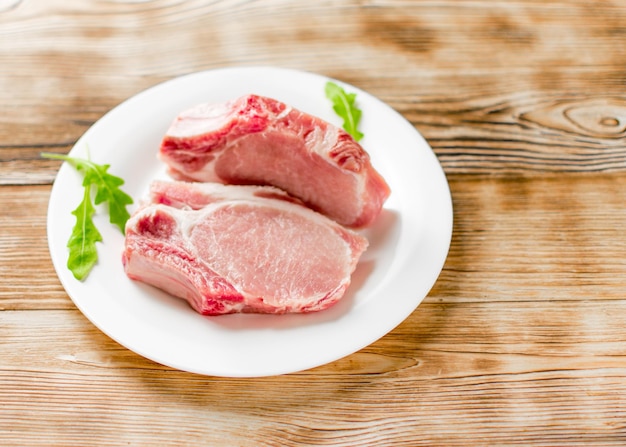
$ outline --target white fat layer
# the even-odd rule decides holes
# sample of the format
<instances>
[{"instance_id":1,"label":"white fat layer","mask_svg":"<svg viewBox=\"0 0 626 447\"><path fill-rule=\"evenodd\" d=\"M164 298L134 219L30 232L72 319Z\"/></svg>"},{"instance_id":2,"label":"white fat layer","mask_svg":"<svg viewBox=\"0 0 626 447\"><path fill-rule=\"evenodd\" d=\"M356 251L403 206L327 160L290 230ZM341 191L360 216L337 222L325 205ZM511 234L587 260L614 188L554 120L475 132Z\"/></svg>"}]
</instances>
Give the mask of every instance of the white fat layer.
<instances>
[{"instance_id":1,"label":"white fat layer","mask_svg":"<svg viewBox=\"0 0 626 447\"><path fill-rule=\"evenodd\" d=\"M222 127L230 121L229 112L231 108L231 103L227 103L211 104L201 104L183 112L178 116L167 132L167 134L173 137L183 137L203 134L215 129Z\"/></svg>"},{"instance_id":2,"label":"white fat layer","mask_svg":"<svg viewBox=\"0 0 626 447\"><path fill-rule=\"evenodd\" d=\"M312 210L308 207L285 200L261 197L255 194L262 193L271 194L287 198L289 197L286 193L277 188L269 186L230 186L214 183L206 183L202 184L193 184L193 188L200 189L215 200L199 210L178 209L162 204L147 205L132 217L129 221L130 225L135 226L138 219L147 216L153 215L159 210L166 212L174 217L183 235L188 236L195 225L206 216L223 207L235 204L245 204L257 207L269 207L281 211L298 214L319 224L336 228L340 228L338 224L325 216ZM348 229L341 228L342 231L352 232Z\"/></svg>"},{"instance_id":3,"label":"white fat layer","mask_svg":"<svg viewBox=\"0 0 626 447\"><path fill-rule=\"evenodd\" d=\"M285 117L290 113L292 112L293 108L290 106L286 106L284 110L280 113L277 115L275 115L275 119L278 120L279 120Z\"/></svg>"}]
</instances>

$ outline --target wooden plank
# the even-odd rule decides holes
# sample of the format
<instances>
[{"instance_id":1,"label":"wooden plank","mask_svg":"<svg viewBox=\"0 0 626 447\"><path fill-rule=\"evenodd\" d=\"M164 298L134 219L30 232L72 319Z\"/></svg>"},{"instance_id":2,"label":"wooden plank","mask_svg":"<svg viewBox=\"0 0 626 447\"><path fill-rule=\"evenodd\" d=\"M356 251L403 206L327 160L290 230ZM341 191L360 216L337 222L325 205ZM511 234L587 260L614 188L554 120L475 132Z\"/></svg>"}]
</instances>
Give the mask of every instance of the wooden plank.
<instances>
[{"instance_id":1,"label":"wooden plank","mask_svg":"<svg viewBox=\"0 0 626 447\"><path fill-rule=\"evenodd\" d=\"M582 172L623 171L626 167L626 96L597 95L593 93L572 95L561 91L547 95L543 93L513 94L456 100L410 98L405 98L403 103L389 102L422 133L435 151L447 174L539 174L561 172ZM19 147L9 146L0 149L0 184L25 184L52 183L60 163L38 158L43 150L65 153L72 147L65 141L48 144L29 140ZM87 129L84 125L73 130L64 125L73 142ZM29 138L33 131L22 125L23 135ZM462 101L463 110L458 110Z\"/></svg>"},{"instance_id":2,"label":"wooden plank","mask_svg":"<svg viewBox=\"0 0 626 447\"><path fill-rule=\"evenodd\" d=\"M297 374L323 376L408 376L417 381L554 372L559 371L620 370L626 368L626 357L623 351L626 336L622 330L626 321L626 301L611 302L611 311L595 302L574 302L565 307L560 302L479 304L463 302L442 304L428 299L399 326L380 340L355 355L336 362ZM76 309L59 310L2 311L3 344L0 348L0 357L6 360L4 368L19 370L38 370L50 372L73 372L94 375L127 375L132 370L174 371L131 352L103 334Z\"/></svg>"},{"instance_id":3,"label":"wooden plank","mask_svg":"<svg viewBox=\"0 0 626 447\"><path fill-rule=\"evenodd\" d=\"M73 307L58 279L50 258L47 241L46 228L46 219L50 186L3 186L0 190L0 207L3 211L0 215L0 310L17 309L25 309L64 308Z\"/></svg>"},{"instance_id":4,"label":"wooden plank","mask_svg":"<svg viewBox=\"0 0 626 447\"><path fill-rule=\"evenodd\" d=\"M622 397L624 376L598 374L588 375L568 371L562 379L550 374L539 374L516 381L511 377L494 385L480 378L463 382L435 382L428 388L400 380L383 382L378 376L367 383L354 383L348 380L323 380L316 388L289 377L264 381L234 381L136 373L136 382L117 377L90 377L66 374L31 373L24 371L4 374L2 391L10 398L11 406L1 415L0 441L5 445L43 445L52 446L85 445L115 446L125 444L180 446L196 443L206 445L269 446L327 445L340 446L369 445L425 446L436 445L465 446L470 442L475 445L528 445L548 443L555 446L623 445L624 435L620 427L625 415ZM372 402L371 395L381 396Z\"/></svg>"},{"instance_id":5,"label":"wooden plank","mask_svg":"<svg viewBox=\"0 0 626 447\"><path fill-rule=\"evenodd\" d=\"M498 301L589 300L625 299L626 287L623 280L626 274L626 245L621 234L626 215L626 178L619 173L531 177L507 177L449 176L454 206L454 231L446 265L439 280L431 294L447 300Z\"/></svg>"}]
</instances>

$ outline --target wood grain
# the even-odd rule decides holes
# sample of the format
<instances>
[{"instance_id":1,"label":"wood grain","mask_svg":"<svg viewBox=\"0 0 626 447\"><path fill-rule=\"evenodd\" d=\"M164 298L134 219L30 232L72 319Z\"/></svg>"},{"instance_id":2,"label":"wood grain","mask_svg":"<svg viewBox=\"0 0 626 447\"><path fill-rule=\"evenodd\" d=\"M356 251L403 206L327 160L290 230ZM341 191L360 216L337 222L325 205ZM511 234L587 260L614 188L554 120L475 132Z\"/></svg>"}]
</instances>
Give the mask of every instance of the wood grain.
<instances>
[{"instance_id":1,"label":"wood grain","mask_svg":"<svg viewBox=\"0 0 626 447\"><path fill-rule=\"evenodd\" d=\"M486 7L482 2L447 2L416 4L409 8L402 2L320 2L294 7L282 2L195 1L178 3L162 2L79 2L72 6L59 0L24 2L0 16L0 101L7 106L0 108L0 181L5 184L50 183L54 176L56 164L36 159L42 148L66 152L82 133L103 114L133 94L174 76L229 65L278 65L314 71L351 82L380 97L407 117L430 141L448 173L466 173L623 170L625 166L626 106L624 64L626 53L622 23L626 22L624 8L612 1L590 6L585 2L501 2Z\"/></svg>"},{"instance_id":2,"label":"wood grain","mask_svg":"<svg viewBox=\"0 0 626 447\"><path fill-rule=\"evenodd\" d=\"M622 446L626 444L626 251L622 228L626 218L626 27L626 5L617 1L549 0L408 2L400 0L325 0L305 3L282 0L101 1L0 0L0 415L0 446L112 446L127 445L288 446L311 445L354 446ZM376 95L406 117L429 142L448 176L454 207L454 230L448 257L440 277L422 304L399 326L369 347L338 361L296 374L252 379L205 377L174 370L139 356L103 334L77 310L57 279L47 249L46 218L50 187L61 163L40 158L40 151L67 152L93 123L128 97L168 79L203 69L268 64L316 72L347 81Z\"/></svg>"},{"instance_id":3,"label":"wood grain","mask_svg":"<svg viewBox=\"0 0 626 447\"><path fill-rule=\"evenodd\" d=\"M511 331L485 345L466 336L452 337L444 327L462 327L469 316L476 324L493 325L493 308L477 309L466 303L444 306L426 303L393 333L367 349L337 363L299 374L263 379L215 379L183 373L159 367L117 346L88 324L79 313L70 311L30 311L28 322L15 311L2 314L2 327L8 327L12 349L25 353L11 368L0 371L1 394L12 410L3 413L3 421L12 426L11 432L0 429L0 439L8 445L13 441L35 441L43 434L53 434L57 446L84 440L82 431L98 437L99 445L120 445L130 431L140 444L161 443L176 445L201 441L209 445L236 440L237 445L319 444L324 445L467 445L468 437L477 443L501 443L523 445L550 438L554 445L587 445L594 440L617 446L622 439L619 428L626 412L623 360L611 353L570 351L548 354L541 351L541 344L552 344L543 327L525 328L523 312L541 313L541 306L520 305L511 311ZM535 350L518 346L519 352L497 353L493 346L509 347L509 338L519 340L518 331L529 333L529 346L535 344ZM20 336L25 325L45 332L57 341L52 348L40 344L38 339ZM437 336L414 336L437 326L442 330ZM593 346L593 341L573 337L574 345ZM614 323L623 327L623 303Z\"/></svg>"},{"instance_id":4,"label":"wood grain","mask_svg":"<svg viewBox=\"0 0 626 447\"><path fill-rule=\"evenodd\" d=\"M454 232L447 264L433 293L437 293L441 280L448 279L451 284L463 284L458 289L450 290L442 289L442 294L465 300L511 300L520 301L549 300L553 301L625 299L626 291L623 279L626 274L626 245L621 234L626 215L623 205L626 201L626 179L622 174L596 175L598 174L545 176L540 178L506 177L449 176L455 211ZM543 295L548 290L549 296Z\"/></svg>"},{"instance_id":5,"label":"wood grain","mask_svg":"<svg viewBox=\"0 0 626 447\"><path fill-rule=\"evenodd\" d=\"M27 187L23 186L7 186L2 188L0 196L0 209L4 210L0 216L0 285L0 310L59 308L67 308L71 305L64 290L61 286L52 265L48 249L46 231L46 215L50 186Z\"/></svg>"}]
</instances>

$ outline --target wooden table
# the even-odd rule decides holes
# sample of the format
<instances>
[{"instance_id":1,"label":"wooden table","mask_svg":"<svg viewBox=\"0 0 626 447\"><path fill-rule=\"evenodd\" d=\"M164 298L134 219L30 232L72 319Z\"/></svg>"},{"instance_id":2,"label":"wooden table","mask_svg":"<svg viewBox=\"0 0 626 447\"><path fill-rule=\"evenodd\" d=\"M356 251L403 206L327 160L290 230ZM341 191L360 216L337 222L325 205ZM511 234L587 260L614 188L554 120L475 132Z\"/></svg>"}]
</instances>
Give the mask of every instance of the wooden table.
<instances>
[{"instance_id":1,"label":"wooden table","mask_svg":"<svg viewBox=\"0 0 626 447\"><path fill-rule=\"evenodd\" d=\"M546 0L490 1L401 1L395 0L295 1L126 1L4 0L0 2L0 352L0 444L57 446L126 445L294 446L626 445L626 3L619 1ZM165 80L194 71L242 65L269 65L311 71L340 79L373 93L403 115L428 139L447 175L454 203L454 230L448 258L440 277L422 304L396 329L372 345L341 360L307 371L275 377L236 379L201 376L174 370L147 360L109 339L79 312L62 287L50 261L46 237L47 202L60 163L39 158L40 151L67 152L88 127L124 99Z\"/></svg>"}]
</instances>

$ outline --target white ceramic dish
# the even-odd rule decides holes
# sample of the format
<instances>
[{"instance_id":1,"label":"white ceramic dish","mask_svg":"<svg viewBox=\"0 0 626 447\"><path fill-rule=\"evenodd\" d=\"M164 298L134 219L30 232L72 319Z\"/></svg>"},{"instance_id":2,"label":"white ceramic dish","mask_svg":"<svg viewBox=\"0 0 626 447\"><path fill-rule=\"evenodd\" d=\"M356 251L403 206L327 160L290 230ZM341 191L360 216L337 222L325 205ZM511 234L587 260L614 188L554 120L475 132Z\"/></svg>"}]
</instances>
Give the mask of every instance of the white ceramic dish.
<instances>
[{"instance_id":1,"label":"white ceramic dish","mask_svg":"<svg viewBox=\"0 0 626 447\"><path fill-rule=\"evenodd\" d=\"M53 263L63 285L74 303L95 326L125 347L151 360L181 370L208 375L236 377L268 376L305 370L337 360L369 345L393 329L415 310L434 284L446 259L452 232L452 202L446 178L431 148L409 122L391 108L369 94L345 83L335 81L357 95L358 104L363 112L360 130L366 135L361 142L371 156L373 164L393 189L384 211L373 227L362 232L370 241L370 248L362 257L347 295L334 307L322 312L304 315L234 315L207 317L197 314L184 302L151 287L128 279L124 273L120 259L123 243L123 235L107 221L106 213L99 213L94 219L103 237L103 243L98 244L99 262L84 282L76 281L66 266L68 253L65 247L75 220L71 212L81 200L81 176L66 163L61 166L53 186L48 209L48 240ZM88 149L92 161L111 165L110 172L127 180L123 189L135 199L135 205L147 192L149 183L156 178L167 178L164 167L156 158L160 141L170 123L179 112L198 103L223 101L248 93L270 96L341 126L324 94L324 85L330 79L311 73L269 67L223 68L192 74L162 83L131 98L106 114L83 135L70 152L71 156L85 157Z\"/></svg>"}]
</instances>

